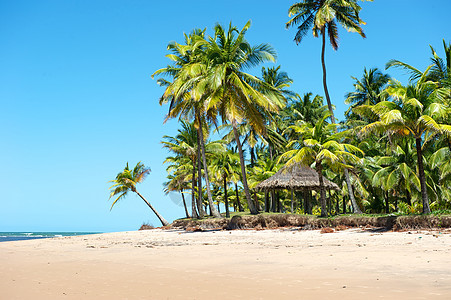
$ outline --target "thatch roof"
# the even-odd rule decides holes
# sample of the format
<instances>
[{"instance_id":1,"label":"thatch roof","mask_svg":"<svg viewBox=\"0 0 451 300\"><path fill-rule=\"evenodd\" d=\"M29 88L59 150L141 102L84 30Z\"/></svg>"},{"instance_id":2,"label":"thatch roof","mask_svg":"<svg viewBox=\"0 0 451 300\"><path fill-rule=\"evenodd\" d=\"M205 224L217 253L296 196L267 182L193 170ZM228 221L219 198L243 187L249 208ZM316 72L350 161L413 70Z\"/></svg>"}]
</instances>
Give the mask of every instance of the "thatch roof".
<instances>
[{"instance_id":1,"label":"thatch roof","mask_svg":"<svg viewBox=\"0 0 451 300\"><path fill-rule=\"evenodd\" d=\"M256 186L257 189L262 190L285 189L292 190L302 190L306 189L313 190L319 190L319 179L318 175L316 171L309 167L304 166L298 163L297 163L290 166L286 166L281 169L275 174L271 177L263 181ZM323 177L324 184L326 189L331 189L340 190L338 186L334 183Z\"/></svg>"}]
</instances>

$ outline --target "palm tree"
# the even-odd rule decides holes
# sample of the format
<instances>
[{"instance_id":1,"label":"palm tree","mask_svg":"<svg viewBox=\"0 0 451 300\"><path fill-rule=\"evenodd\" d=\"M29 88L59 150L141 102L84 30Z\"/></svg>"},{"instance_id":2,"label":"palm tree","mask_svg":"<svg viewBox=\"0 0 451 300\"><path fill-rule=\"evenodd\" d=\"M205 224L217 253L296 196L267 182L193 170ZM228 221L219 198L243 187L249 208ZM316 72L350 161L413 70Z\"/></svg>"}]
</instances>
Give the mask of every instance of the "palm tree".
<instances>
[{"instance_id":1,"label":"palm tree","mask_svg":"<svg viewBox=\"0 0 451 300\"><path fill-rule=\"evenodd\" d=\"M291 18L286 24L287 28L298 25L294 41L299 44L311 28L314 37L322 36L322 46L321 59L323 74L323 85L332 123L335 123L332 105L327 87L326 78L325 57L325 46L326 32L329 38L329 41L334 50L338 50L338 28L337 23L341 24L345 29L359 33L364 38L366 37L360 25L365 23L360 19L359 14L361 7L357 4L357 0L303 0L290 6L288 13Z\"/></svg>"},{"instance_id":2,"label":"palm tree","mask_svg":"<svg viewBox=\"0 0 451 300\"><path fill-rule=\"evenodd\" d=\"M393 134L403 136L411 136L415 139L417 156L418 172L421 187L421 191L423 206L423 213L431 213L430 209L423 161L422 138L430 139L434 136L441 133L451 134L451 126L437 123L434 119L444 115L448 110L441 103L441 89L438 88L438 83L427 80L431 65L423 73L409 65L396 61L390 61L386 67L397 66L405 68L411 71L411 80L408 85L404 86L399 81L392 81L387 89L387 93L393 97L393 101L383 101L375 105L363 105L355 109L361 113L369 112L376 115L379 120L367 125L362 128L362 134L366 135L373 132Z\"/></svg>"},{"instance_id":3,"label":"palm tree","mask_svg":"<svg viewBox=\"0 0 451 300\"><path fill-rule=\"evenodd\" d=\"M217 181L223 184L224 194L224 200L226 212L226 218L230 217L229 208L228 195L227 191L228 191L227 185L228 186L230 180L234 181L238 181L238 174L234 173L233 165L236 164L239 159L238 155L230 150L222 152L215 155L212 160L212 166L211 170L213 177L217 178Z\"/></svg>"},{"instance_id":4,"label":"palm tree","mask_svg":"<svg viewBox=\"0 0 451 300\"><path fill-rule=\"evenodd\" d=\"M256 77L249 74L244 71L261 63L275 60L275 52L268 44L262 44L253 47L245 40L244 36L250 26L250 20L241 31L230 24L227 33L220 24L215 26L215 37L210 37L207 52L210 65L206 81L210 93L207 100L209 108L218 113L224 122L231 123L238 148L240 159L243 186L250 211L253 215L259 213L252 201L247 181L243 149L239 139L238 124L245 120L259 133L263 134L265 129L263 115L258 108L263 108L269 111L275 111L282 105L280 92L271 87Z\"/></svg>"},{"instance_id":5,"label":"palm tree","mask_svg":"<svg viewBox=\"0 0 451 300\"><path fill-rule=\"evenodd\" d=\"M181 120L182 129L178 129L178 135L175 137L167 136L163 136L164 141L162 141L163 147L174 153L178 156L189 158L191 162L192 166L191 170L192 174L191 178L192 202L192 214L193 218L198 217L202 218L205 214L199 194L198 194L197 203L195 199L196 190L196 166L198 153L197 140L197 132L195 128L193 123L189 123L185 121ZM166 163L172 161L171 156L163 162ZM196 206L197 207L198 215L196 212Z\"/></svg>"},{"instance_id":6,"label":"palm tree","mask_svg":"<svg viewBox=\"0 0 451 300\"><path fill-rule=\"evenodd\" d=\"M200 176L200 170L201 158L205 171L207 167L205 153L205 141L203 127L204 122L203 89L199 87L199 79L206 73L205 49L206 41L204 37L205 30L196 29L189 35L185 35L185 39L186 45L181 45L177 43L173 42L168 45L168 50L172 51L173 54L166 56L174 61L175 66L170 66L156 71L152 76L159 75L168 75L173 77L173 82L159 80L166 88L165 92L160 100L160 105L164 103L170 102L169 112L167 118L172 118L176 117L189 119L194 118L196 127L198 134L198 145L201 150L198 161L198 171ZM204 172L204 176L209 204L213 215L220 218L221 216L214 206L210 188L210 184L208 172ZM203 189L199 175L198 186L198 190Z\"/></svg>"},{"instance_id":7,"label":"palm tree","mask_svg":"<svg viewBox=\"0 0 451 300\"><path fill-rule=\"evenodd\" d=\"M451 43L446 44L445 40L443 40L443 46L445 54L445 59L440 58L437 54L434 48L430 46L432 54L431 60L433 64L430 74L429 78L433 81L439 82L442 86L451 87Z\"/></svg>"},{"instance_id":8,"label":"palm tree","mask_svg":"<svg viewBox=\"0 0 451 300\"><path fill-rule=\"evenodd\" d=\"M184 195L184 190L191 188L188 183L189 181L190 167L191 167L189 159L181 156L176 157L168 157L164 162L171 162L167 169L168 175L168 181L163 183L164 191L166 195L172 192L180 192L181 195L186 217L189 218L191 217L188 211ZM197 213L194 206L192 206L193 212L193 217L197 217Z\"/></svg>"},{"instance_id":9,"label":"palm tree","mask_svg":"<svg viewBox=\"0 0 451 300\"><path fill-rule=\"evenodd\" d=\"M338 29L337 22L349 31L353 31L358 33L364 38L366 37L360 25L365 23L360 19L359 14L361 7L357 4L357 0L304 0L290 6L289 11L289 17L293 16L286 24L287 29L292 26L299 25L294 40L298 45L312 27L313 36L317 38L320 34L322 38L322 46L321 59L323 75L323 86L332 124L335 123L334 113L327 86L326 77L325 57L326 30L328 35L330 43L334 50L338 50ZM344 170L349 195L353 204L355 202L354 195L352 189L350 177L347 169ZM354 213L361 213L359 206L354 206Z\"/></svg>"},{"instance_id":10,"label":"palm tree","mask_svg":"<svg viewBox=\"0 0 451 300\"><path fill-rule=\"evenodd\" d=\"M414 166L414 160L410 141L405 140L392 151L391 156L384 156L379 158L376 163L382 167L374 174L373 181L373 186L379 186L386 191L396 191L398 192L405 191L407 205L412 205L412 194L413 186L416 190L420 190L420 182L416 174Z\"/></svg>"},{"instance_id":11,"label":"palm tree","mask_svg":"<svg viewBox=\"0 0 451 300\"><path fill-rule=\"evenodd\" d=\"M293 125L291 128L301 135L304 140L292 140L286 148L294 148L281 155L278 162L288 159L286 164L289 165L299 162L304 165L309 166L313 164L318 174L320 187L321 213L321 217L327 217L326 196L323 178L323 169L326 165L334 171L351 167L343 162L354 163L359 162L359 158L352 153L363 153L359 148L349 144L341 143L342 133L336 133L336 124L327 124L325 120L331 116L327 113L315 126L305 123L298 125Z\"/></svg>"},{"instance_id":12,"label":"palm tree","mask_svg":"<svg viewBox=\"0 0 451 300\"><path fill-rule=\"evenodd\" d=\"M116 179L109 181L115 183L108 189L112 190L110 194L110 198L117 196L111 205L111 209L119 200L123 199L127 195L129 191L136 193L147 205L155 214L163 225L164 226L170 225L156 210L137 190L136 187L137 184L142 182L145 178L150 172L150 168L146 168L141 162L138 162L136 166L131 171L129 168L128 161L123 171L117 174Z\"/></svg>"},{"instance_id":13,"label":"palm tree","mask_svg":"<svg viewBox=\"0 0 451 300\"><path fill-rule=\"evenodd\" d=\"M379 69L375 68L368 70L364 67L364 74L360 80L355 77L351 78L355 80L355 83L353 84L355 91L346 94L346 98L345 103L351 105L345 113L345 115L348 119L352 119L357 116L351 111L356 107L362 105L374 105L382 101L386 100L386 93L383 92L390 78L389 74L383 74Z\"/></svg>"}]
</instances>

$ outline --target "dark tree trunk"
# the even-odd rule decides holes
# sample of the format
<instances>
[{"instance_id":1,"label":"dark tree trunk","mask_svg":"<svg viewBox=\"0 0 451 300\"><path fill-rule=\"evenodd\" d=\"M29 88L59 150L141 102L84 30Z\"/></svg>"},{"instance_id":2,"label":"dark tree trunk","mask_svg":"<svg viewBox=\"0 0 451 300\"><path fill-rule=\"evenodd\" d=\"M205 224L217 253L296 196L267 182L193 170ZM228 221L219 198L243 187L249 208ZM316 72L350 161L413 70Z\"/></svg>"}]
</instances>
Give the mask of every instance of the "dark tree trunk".
<instances>
[{"instance_id":1,"label":"dark tree trunk","mask_svg":"<svg viewBox=\"0 0 451 300\"><path fill-rule=\"evenodd\" d=\"M385 192L384 195L385 195L384 200L385 198L385 213L389 213L389 196L388 192Z\"/></svg>"},{"instance_id":2,"label":"dark tree trunk","mask_svg":"<svg viewBox=\"0 0 451 300\"><path fill-rule=\"evenodd\" d=\"M339 213L339 208L340 210L339 203L339 197L335 197L337 198L336 201L336 215L340 214Z\"/></svg>"},{"instance_id":3,"label":"dark tree trunk","mask_svg":"<svg viewBox=\"0 0 451 300\"><path fill-rule=\"evenodd\" d=\"M406 201L409 206L410 206L412 205L411 196L410 192L406 189Z\"/></svg>"},{"instance_id":4,"label":"dark tree trunk","mask_svg":"<svg viewBox=\"0 0 451 300\"><path fill-rule=\"evenodd\" d=\"M208 170L208 166L206 161L205 148L203 134L202 126L200 118L200 116L198 116L199 124L198 133L200 138L202 159L204 168L204 175L207 194L209 204L212 215L217 218L223 218L220 214L216 209L213 204L212 194L210 188L210 184Z\"/></svg>"},{"instance_id":5,"label":"dark tree trunk","mask_svg":"<svg viewBox=\"0 0 451 300\"><path fill-rule=\"evenodd\" d=\"M265 212L269 212L270 210L269 198L268 191L265 191Z\"/></svg>"},{"instance_id":6,"label":"dark tree trunk","mask_svg":"<svg viewBox=\"0 0 451 300\"><path fill-rule=\"evenodd\" d=\"M134 191L147 205L155 214L158 218L162 224L164 226L170 225L169 224L169 222L164 219L156 210L139 192L135 190Z\"/></svg>"},{"instance_id":7,"label":"dark tree trunk","mask_svg":"<svg viewBox=\"0 0 451 300\"><path fill-rule=\"evenodd\" d=\"M427 214L431 212L429 204L429 201L427 193L426 178L425 176L423 163L422 156L421 141L421 137L417 137L416 140L417 160L419 176L421 187L421 191L423 206L423 214Z\"/></svg>"},{"instance_id":8,"label":"dark tree trunk","mask_svg":"<svg viewBox=\"0 0 451 300\"><path fill-rule=\"evenodd\" d=\"M352 207L355 214L362 214L362 212L355 199L353 192L352 184L351 183L349 173L347 168L345 168L344 171L346 184L347 186L348 192L351 202Z\"/></svg>"},{"instance_id":9,"label":"dark tree trunk","mask_svg":"<svg viewBox=\"0 0 451 300\"><path fill-rule=\"evenodd\" d=\"M195 192L196 186L196 178L195 173L196 169L195 164L195 160L193 160L192 163L193 163L192 182L192 217L194 218L198 218L200 217L196 210L196 205L198 205L200 204L196 202Z\"/></svg>"},{"instance_id":10,"label":"dark tree trunk","mask_svg":"<svg viewBox=\"0 0 451 300\"><path fill-rule=\"evenodd\" d=\"M327 192L328 195L327 200L327 210L330 215L332 211L331 203L331 199L330 188Z\"/></svg>"},{"instance_id":11,"label":"dark tree trunk","mask_svg":"<svg viewBox=\"0 0 451 300\"><path fill-rule=\"evenodd\" d=\"M228 218L230 217L229 206L227 191L227 178L228 177L224 176L224 181L223 179L224 187L224 195L225 205L226 217Z\"/></svg>"},{"instance_id":12,"label":"dark tree trunk","mask_svg":"<svg viewBox=\"0 0 451 300\"><path fill-rule=\"evenodd\" d=\"M238 147L239 153L241 170L242 174L242 181L249 209L251 214L258 214L258 211L253 202L251 197L249 188L247 182L246 172L245 165L244 156L237 128L236 120L232 120L232 124L236 142Z\"/></svg>"},{"instance_id":13,"label":"dark tree trunk","mask_svg":"<svg viewBox=\"0 0 451 300\"><path fill-rule=\"evenodd\" d=\"M240 212L244 212L244 209L241 204L239 196L239 192L237 183L235 183L236 200L237 202L238 208Z\"/></svg>"},{"instance_id":14,"label":"dark tree trunk","mask_svg":"<svg viewBox=\"0 0 451 300\"><path fill-rule=\"evenodd\" d=\"M318 176L319 176L320 194L321 213L321 217L326 217L328 216L326 202L326 194L325 189L322 172L322 164L319 162L318 161L316 165Z\"/></svg>"},{"instance_id":15,"label":"dark tree trunk","mask_svg":"<svg viewBox=\"0 0 451 300\"><path fill-rule=\"evenodd\" d=\"M270 194L271 198L271 209L270 207L271 212L276 212L276 203L275 190L271 190Z\"/></svg>"},{"instance_id":16,"label":"dark tree trunk","mask_svg":"<svg viewBox=\"0 0 451 300\"><path fill-rule=\"evenodd\" d=\"M309 214L309 193L307 189L306 188L303 192L304 208L304 214Z\"/></svg>"},{"instance_id":17,"label":"dark tree trunk","mask_svg":"<svg viewBox=\"0 0 451 300\"><path fill-rule=\"evenodd\" d=\"M254 190L253 194L255 207L256 207L259 212L261 209L257 196L257 194Z\"/></svg>"},{"instance_id":18,"label":"dark tree trunk","mask_svg":"<svg viewBox=\"0 0 451 300\"><path fill-rule=\"evenodd\" d=\"M201 156L201 144L199 134L197 134L197 139L198 147L197 152L198 160L197 158L198 165L198 169L197 167L198 173L198 181L197 179L198 187L198 193L197 202L198 212L199 218L203 218L206 214L206 209L205 211L203 207L202 190L202 177Z\"/></svg>"},{"instance_id":19,"label":"dark tree trunk","mask_svg":"<svg viewBox=\"0 0 451 300\"><path fill-rule=\"evenodd\" d=\"M192 217L189 214L186 203L185 198L183 192L183 191L182 189L181 194L183 203L185 211L186 217L188 218Z\"/></svg>"},{"instance_id":20,"label":"dark tree trunk","mask_svg":"<svg viewBox=\"0 0 451 300\"><path fill-rule=\"evenodd\" d=\"M329 112L330 110L331 116L331 123L335 125L335 120L333 110L327 86L326 74L325 57L325 27L321 30L322 40L322 46L321 59L323 78L323 85Z\"/></svg>"},{"instance_id":21,"label":"dark tree trunk","mask_svg":"<svg viewBox=\"0 0 451 300\"><path fill-rule=\"evenodd\" d=\"M252 148L251 146L250 150L251 166L254 166L255 164L255 159L256 161L255 157L255 154L253 146Z\"/></svg>"}]
</instances>

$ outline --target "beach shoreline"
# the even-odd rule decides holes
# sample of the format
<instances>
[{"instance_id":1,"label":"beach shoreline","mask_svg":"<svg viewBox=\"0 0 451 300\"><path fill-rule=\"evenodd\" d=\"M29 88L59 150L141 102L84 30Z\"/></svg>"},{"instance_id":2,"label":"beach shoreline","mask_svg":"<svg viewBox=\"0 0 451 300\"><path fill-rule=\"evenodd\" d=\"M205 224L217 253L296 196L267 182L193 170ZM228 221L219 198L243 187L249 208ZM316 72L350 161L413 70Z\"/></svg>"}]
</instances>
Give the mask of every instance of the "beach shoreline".
<instances>
[{"instance_id":1,"label":"beach shoreline","mask_svg":"<svg viewBox=\"0 0 451 300\"><path fill-rule=\"evenodd\" d=\"M437 231L375 232L359 229L352 229L323 234L318 230L300 230L292 228L277 230L245 230L190 232L182 230L151 230L96 234L92 235L0 243L0 290L4 299L144 299L300 299L320 299L338 297L349 299L449 299L451 295L451 234Z\"/></svg>"}]
</instances>

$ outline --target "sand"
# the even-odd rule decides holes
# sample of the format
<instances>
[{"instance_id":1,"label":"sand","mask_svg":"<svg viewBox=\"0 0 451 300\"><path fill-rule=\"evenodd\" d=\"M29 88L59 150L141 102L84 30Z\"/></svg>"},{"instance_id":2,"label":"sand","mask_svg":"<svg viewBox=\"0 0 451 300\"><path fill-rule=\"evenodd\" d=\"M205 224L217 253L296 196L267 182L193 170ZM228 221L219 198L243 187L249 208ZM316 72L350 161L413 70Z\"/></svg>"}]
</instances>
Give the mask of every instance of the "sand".
<instances>
[{"instance_id":1,"label":"sand","mask_svg":"<svg viewBox=\"0 0 451 300\"><path fill-rule=\"evenodd\" d=\"M323 234L319 231L283 230L250 230L195 232L154 230L127 232L0 243L0 299L342 299L451 299L451 234L436 232L370 232L359 229L354 229Z\"/></svg>"}]
</instances>

